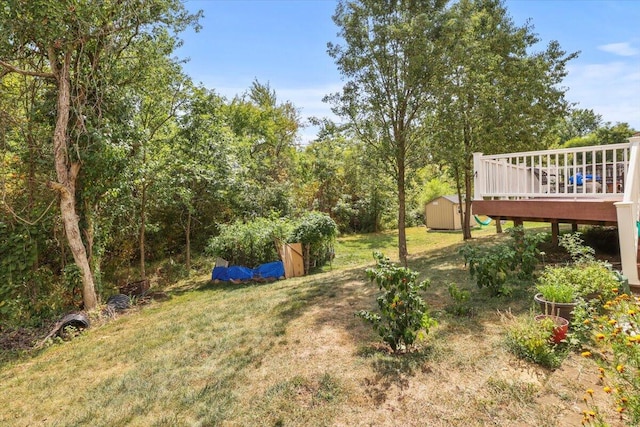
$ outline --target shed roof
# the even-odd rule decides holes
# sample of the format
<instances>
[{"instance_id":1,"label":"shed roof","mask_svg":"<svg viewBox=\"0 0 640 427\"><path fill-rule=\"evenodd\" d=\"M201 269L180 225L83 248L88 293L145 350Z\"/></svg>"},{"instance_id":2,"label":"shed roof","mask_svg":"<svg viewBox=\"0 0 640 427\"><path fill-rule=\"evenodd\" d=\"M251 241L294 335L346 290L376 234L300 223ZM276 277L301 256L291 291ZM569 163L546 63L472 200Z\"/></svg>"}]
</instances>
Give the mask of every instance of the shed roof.
<instances>
[{"instance_id":1,"label":"shed roof","mask_svg":"<svg viewBox=\"0 0 640 427\"><path fill-rule=\"evenodd\" d=\"M441 198L443 198L449 201L454 204L460 204L459 199L457 195L445 195L431 201L430 203Z\"/></svg>"}]
</instances>

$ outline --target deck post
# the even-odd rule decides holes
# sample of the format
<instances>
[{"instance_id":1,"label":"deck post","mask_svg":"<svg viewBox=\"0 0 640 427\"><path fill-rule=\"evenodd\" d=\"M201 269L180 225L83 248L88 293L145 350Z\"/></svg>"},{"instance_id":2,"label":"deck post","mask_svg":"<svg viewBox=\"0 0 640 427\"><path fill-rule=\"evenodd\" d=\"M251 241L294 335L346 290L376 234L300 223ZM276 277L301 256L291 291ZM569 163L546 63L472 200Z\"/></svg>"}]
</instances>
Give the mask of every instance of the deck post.
<instances>
[{"instance_id":1,"label":"deck post","mask_svg":"<svg viewBox=\"0 0 640 427\"><path fill-rule=\"evenodd\" d=\"M618 226L618 231L620 250L622 269L622 273L627 277L630 285L640 285L640 279L638 278L637 255L638 233L636 222L637 215L634 202L618 202L614 204L617 212Z\"/></svg>"},{"instance_id":2,"label":"deck post","mask_svg":"<svg viewBox=\"0 0 640 427\"><path fill-rule=\"evenodd\" d=\"M558 221L553 221L551 222L552 236L552 246L554 247L558 247L559 241L559 225Z\"/></svg>"},{"instance_id":3,"label":"deck post","mask_svg":"<svg viewBox=\"0 0 640 427\"><path fill-rule=\"evenodd\" d=\"M625 183L623 202L613 203L616 207L621 260L622 264L622 272L627 278L631 286L636 286L640 285L640 280L638 276L638 225L640 181L640 137L633 137L629 139L630 143L629 156L629 167Z\"/></svg>"},{"instance_id":4,"label":"deck post","mask_svg":"<svg viewBox=\"0 0 640 427\"><path fill-rule=\"evenodd\" d=\"M484 169L482 166L482 160L481 160L483 153L477 152L473 154L474 168L474 193L473 200L482 200L483 196L482 195L486 192L484 187L485 183Z\"/></svg>"}]
</instances>

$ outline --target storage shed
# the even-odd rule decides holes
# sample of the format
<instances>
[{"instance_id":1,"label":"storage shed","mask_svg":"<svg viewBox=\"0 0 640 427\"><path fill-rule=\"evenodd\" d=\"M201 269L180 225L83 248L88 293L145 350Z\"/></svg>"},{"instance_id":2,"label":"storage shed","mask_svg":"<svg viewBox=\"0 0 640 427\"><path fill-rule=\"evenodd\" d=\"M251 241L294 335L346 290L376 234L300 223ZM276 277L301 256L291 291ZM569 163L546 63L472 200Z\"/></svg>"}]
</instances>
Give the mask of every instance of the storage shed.
<instances>
[{"instance_id":1,"label":"storage shed","mask_svg":"<svg viewBox=\"0 0 640 427\"><path fill-rule=\"evenodd\" d=\"M458 230L462 228L459 212L461 206L457 195L448 195L446 196L442 196L435 199L425 205L425 222L427 227L431 229L452 230Z\"/></svg>"}]
</instances>

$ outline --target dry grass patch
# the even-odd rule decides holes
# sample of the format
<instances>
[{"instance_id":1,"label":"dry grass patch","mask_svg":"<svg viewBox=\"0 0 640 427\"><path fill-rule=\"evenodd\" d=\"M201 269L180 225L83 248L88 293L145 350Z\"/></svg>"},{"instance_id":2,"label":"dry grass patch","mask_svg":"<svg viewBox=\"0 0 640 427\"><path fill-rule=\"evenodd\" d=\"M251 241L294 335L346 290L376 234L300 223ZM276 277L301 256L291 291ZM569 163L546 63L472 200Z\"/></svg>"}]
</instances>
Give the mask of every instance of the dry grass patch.
<instances>
[{"instance_id":1,"label":"dry grass patch","mask_svg":"<svg viewBox=\"0 0 640 427\"><path fill-rule=\"evenodd\" d=\"M424 296L439 324L418 349L403 355L391 355L367 324L354 316L355 310L375 308L376 287L367 284L363 269L374 262L370 256L378 241L364 241L362 237L345 239L341 244L366 254L367 258L338 254L332 270L307 277L265 284L212 285L206 275L174 287L172 298L88 331L72 341L50 347L33 357L12 362L0 367L0 425L90 426L397 426L557 426L580 425L584 389L597 386L597 370L592 361L571 355L558 370L550 371L517 359L504 346L505 329L497 310L511 309L516 316L528 313L532 301L526 291L510 299L491 298L476 289L456 252L461 237L453 233L425 233L423 228L410 230L411 267L433 282ZM451 281L470 291L474 316L456 317L444 312L451 300L446 288ZM384 236L379 248L390 254L395 252L393 236Z\"/></svg>"}]
</instances>

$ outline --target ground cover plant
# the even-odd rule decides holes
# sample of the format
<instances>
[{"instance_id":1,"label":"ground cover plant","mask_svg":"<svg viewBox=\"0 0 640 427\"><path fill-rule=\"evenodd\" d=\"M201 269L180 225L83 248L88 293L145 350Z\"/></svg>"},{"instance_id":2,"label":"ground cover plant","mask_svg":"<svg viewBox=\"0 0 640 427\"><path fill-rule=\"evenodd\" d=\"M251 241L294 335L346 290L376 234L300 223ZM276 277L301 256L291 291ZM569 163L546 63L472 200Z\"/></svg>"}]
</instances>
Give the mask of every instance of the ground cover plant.
<instances>
[{"instance_id":1,"label":"ground cover plant","mask_svg":"<svg viewBox=\"0 0 640 427\"><path fill-rule=\"evenodd\" d=\"M431 286L420 293L438 323L422 343L403 355L393 354L368 325L353 315L355 311L374 307L377 290L367 283L365 269L372 267L371 254L376 248L394 261L397 236L392 232L339 238L336 243L336 259L316 275L264 284L220 285L210 283L208 270L165 289L170 298L95 326L69 341L51 345L34 354L0 364L0 425L184 426L191 425L344 425L472 426L497 425L522 426L562 426L581 425L585 389L593 388L598 393L599 374L594 360L572 352L555 371L519 359L504 344L507 327L501 314L508 310L516 319L530 316L531 295L494 297L470 278L459 253L461 234L426 232L423 227L408 230L409 268L420 273L418 280L430 279ZM450 284L470 293L471 316L458 316L446 310L454 301L448 289ZM603 392L598 396L602 413L617 421L614 397ZM476 232L476 244L496 244L504 239L489 228Z\"/></svg>"}]
</instances>

